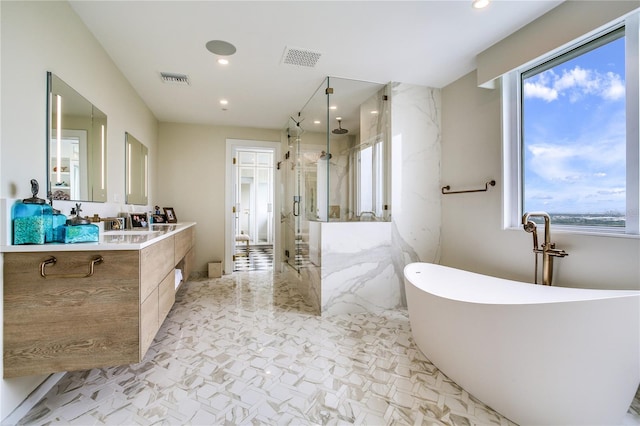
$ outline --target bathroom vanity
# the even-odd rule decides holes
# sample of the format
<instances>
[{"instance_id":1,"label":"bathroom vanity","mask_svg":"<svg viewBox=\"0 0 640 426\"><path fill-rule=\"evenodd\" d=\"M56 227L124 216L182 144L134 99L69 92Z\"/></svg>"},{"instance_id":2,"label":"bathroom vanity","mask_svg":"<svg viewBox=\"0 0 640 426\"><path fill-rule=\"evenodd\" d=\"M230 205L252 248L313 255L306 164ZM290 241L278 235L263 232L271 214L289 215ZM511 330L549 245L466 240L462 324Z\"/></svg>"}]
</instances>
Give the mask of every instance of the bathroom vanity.
<instances>
[{"instance_id":1,"label":"bathroom vanity","mask_svg":"<svg viewBox=\"0 0 640 426\"><path fill-rule=\"evenodd\" d=\"M183 277L188 278L194 260L195 223L153 225L151 231L114 231L101 233L99 243L31 245L27 246L3 246L4 258L4 378L136 363L143 359L155 336L174 303L176 293L182 283L176 279L176 269L180 269Z\"/></svg>"}]
</instances>

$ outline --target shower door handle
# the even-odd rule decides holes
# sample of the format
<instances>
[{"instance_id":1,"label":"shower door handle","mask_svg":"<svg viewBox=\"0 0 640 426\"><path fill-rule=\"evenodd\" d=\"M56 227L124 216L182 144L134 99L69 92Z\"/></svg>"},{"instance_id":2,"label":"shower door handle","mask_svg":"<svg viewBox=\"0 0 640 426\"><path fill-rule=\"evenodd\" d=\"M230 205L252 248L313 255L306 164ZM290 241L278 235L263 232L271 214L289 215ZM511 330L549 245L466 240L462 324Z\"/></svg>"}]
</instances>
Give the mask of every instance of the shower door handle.
<instances>
[{"instance_id":1,"label":"shower door handle","mask_svg":"<svg viewBox=\"0 0 640 426\"><path fill-rule=\"evenodd\" d=\"M292 205L293 214L295 217L299 216L300 210L300 196L294 196L293 207Z\"/></svg>"}]
</instances>

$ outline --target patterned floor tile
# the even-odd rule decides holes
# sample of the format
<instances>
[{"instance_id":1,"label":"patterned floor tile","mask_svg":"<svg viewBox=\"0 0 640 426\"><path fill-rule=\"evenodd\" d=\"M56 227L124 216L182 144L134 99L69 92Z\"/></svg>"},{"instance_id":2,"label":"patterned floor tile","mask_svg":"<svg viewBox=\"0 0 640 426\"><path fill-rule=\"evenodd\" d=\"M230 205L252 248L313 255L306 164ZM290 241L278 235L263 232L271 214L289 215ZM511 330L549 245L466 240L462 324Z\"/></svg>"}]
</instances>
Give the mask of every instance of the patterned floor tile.
<instances>
[{"instance_id":1,"label":"patterned floor tile","mask_svg":"<svg viewBox=\"0 0 640 426\"><path fill-rule=\"evenodd\" d=\"M273 246L266 246L254 245L247 249L243 244L235 247L235 254L234 271L264 271L273 269Z\"/></svg>"},{"instance_id":2,"label":"patterned floor tile","mask_svg":"<svg viewBox=\"0 0 640 426\"><path fill-rule=\"evenodd\" d=\"M76 424L81 425L236 425L241 424L290 425L514 425L510 421L474 398L446 377L422 355L413 342L406 310L381 312L376 314L350 314L319 318L289 283L278 274L270 272L240 272L217 279L195 279L187 282L177 296L175 304L143 361L139 364L67 373L19 423L26 425ZM640 424L640 392L626 417L626 424Z\"/></svg>"}]
</instances>

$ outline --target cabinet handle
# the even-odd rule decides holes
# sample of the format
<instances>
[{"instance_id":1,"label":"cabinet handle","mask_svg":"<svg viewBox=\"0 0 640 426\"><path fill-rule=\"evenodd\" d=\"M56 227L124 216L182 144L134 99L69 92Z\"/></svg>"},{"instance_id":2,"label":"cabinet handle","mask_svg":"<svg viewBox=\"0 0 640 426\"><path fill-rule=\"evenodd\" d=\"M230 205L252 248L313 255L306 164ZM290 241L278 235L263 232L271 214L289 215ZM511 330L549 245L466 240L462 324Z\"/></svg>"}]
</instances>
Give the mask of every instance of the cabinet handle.
<instances>
[{"instance_id":1,"label":"cabinet handle","mask_svg":"<svg viewBox=\"0 0 640 426\"><path fill-rule=\"evenodd\" d=\"M59 278L82 278L91 277L94 273L94 266L97 264L102 263L104 259L102 256L98 256L93 259L89 261L89 272L86 274L81 273L73 274L51 274L47 275L44 268L48 265L54 265L58 260L53 256L52 256L40 263L40 275L44 278L52 277Z\"/></svg>"}]
</instances>

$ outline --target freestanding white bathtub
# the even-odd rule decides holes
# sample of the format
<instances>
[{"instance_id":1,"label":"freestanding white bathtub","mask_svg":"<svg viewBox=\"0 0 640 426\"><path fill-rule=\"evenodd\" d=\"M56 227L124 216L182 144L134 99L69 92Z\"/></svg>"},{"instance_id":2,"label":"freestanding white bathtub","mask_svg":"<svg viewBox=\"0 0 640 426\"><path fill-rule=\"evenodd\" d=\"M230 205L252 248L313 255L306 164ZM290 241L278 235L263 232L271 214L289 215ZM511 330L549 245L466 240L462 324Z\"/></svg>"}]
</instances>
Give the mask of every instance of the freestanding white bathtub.
<instances>
[{"instance_id":1,"label":"freestanding white bathtub","mask_svg":"<svg viewBox=\"0 0 640 426\"><path fill-rule=\"evenodd\" d=\"M525 425L570 424L620 424L631 403L640 383L640 291L594 290L543 286L501 279L428 263L412 263L404 269L406 294L413 337L418 347L437 368L471 394L514 422Z\"/></svg>"}]
</instances>

